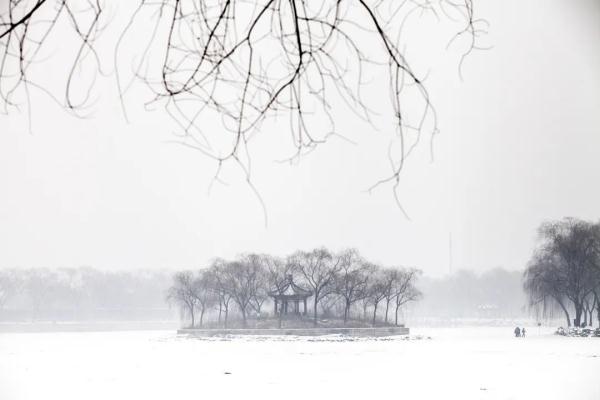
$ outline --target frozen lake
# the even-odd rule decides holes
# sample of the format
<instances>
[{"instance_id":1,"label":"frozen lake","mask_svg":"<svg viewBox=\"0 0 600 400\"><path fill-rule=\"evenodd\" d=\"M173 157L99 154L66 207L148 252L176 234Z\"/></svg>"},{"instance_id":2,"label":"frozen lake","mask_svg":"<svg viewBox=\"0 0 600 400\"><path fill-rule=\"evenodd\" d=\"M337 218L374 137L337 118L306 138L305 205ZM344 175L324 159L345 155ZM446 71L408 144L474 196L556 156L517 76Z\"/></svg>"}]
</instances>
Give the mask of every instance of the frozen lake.
<instances>
[{"instance_id":1,"label":"frozen lake","mask_svg":"<svg viewBox=\"0 0 600 400\"><path fill-rule=\"evenodd\" d=\"M551 335L549 331L531 328L526 339L513 338L511 328L426 328L413 330L413 335L426 335L432 339L410 340L399 339L342 341L338 338L247 338L201 340L178 337L171 331L42 333L0 333L0 400L46 399L76 400L83 399L201 399L205 398L232 399L359 399L544 399L600 399L600 338L568 338Z\"/></svg>"}]
</instances>

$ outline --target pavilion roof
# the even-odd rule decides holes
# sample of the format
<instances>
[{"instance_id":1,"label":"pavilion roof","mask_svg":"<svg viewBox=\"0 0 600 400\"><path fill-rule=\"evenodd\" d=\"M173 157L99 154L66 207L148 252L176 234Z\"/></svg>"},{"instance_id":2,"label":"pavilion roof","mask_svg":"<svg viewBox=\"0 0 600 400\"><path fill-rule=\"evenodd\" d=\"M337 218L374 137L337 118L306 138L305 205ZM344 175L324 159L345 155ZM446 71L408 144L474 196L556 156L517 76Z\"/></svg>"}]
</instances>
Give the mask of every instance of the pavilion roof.
<instances>
[{"instance_id":1,"label":"pavilion roof","mask_svg":"<svg viewBox=\"0 0 600 400\"><path fill-rule=\"evenodd\" d=\"M287 297L291 298L296 297L309 297L314 293L310 290L308 290L299 286L293 282L293 278L288 277L284 285L276 289L269 292L269 296L274 297Z\"/></svg>"}]
</instances>

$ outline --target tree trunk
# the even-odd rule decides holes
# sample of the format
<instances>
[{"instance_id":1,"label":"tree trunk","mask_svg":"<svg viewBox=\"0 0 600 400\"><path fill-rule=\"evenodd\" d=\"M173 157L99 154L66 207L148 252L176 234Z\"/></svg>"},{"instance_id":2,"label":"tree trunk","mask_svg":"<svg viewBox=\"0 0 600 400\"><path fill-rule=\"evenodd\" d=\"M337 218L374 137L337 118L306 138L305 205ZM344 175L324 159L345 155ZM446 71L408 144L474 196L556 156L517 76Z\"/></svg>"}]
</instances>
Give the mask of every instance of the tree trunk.
<instances>
[{"instance_id":1,"label":"tree trunk","mask_svg":"<svg viewBox=\"0 0 600 400\"><path fill-rule=\"evenodd\" d=\"M222 311L222 302L220 299L219 303L219 307L218 322L219 327L221 323Z\"/></svg>"},{"instance_id":2,"label":"tree trunk","mask_svg":"<svg viewBox=\"0 0 600 400\"><path fill-rule=\"evenodd\" d=\"M596 300L596 307L597 315L598 325L600 328L600 298L598 298L595 294Z\"/></svg>"},{"instance_id":3,"label":"tree trunk","mask_svg":"<svg viewBox=\"0 0 600 400\"><path fill-rule=\"evenodd\" d=\"M595 295L594 294L592 304L588 311L589 313L589 323L590 327L593 326L593 313L596 308L600 306L597 302L597 299Z\"/></svg>"},{"instance_id":4,"label":"tree trunk","mask_svg":"<svg viewBox=\"0 0 600 400\"><path fill-rule=\"evenodd\" d=\"M558 301L557 299L557 302L560 306L564 312L566 317L567 323L567 327L571 327L571 323L570 316L568 311L564 305L562 301Z\"/></svg>"},{"instance_id":5,"label":"tree trunk","mask_svg":"<svg viewBox=\"0 0 600 400\"><path fill-rule=\"evenodd\" d=\"M244 308L241 309L242 315L242 324L245 329L247 326L247 322L246 309Z\"/></svg>"},{"instance_id":6,"label":"tree trunk","mask_svg":"<svg viewBox=\"0 0 600 400\"><path fill-rule=\"evenodd\" d=\"M201 328L203 324L203 317L205 313L205 309L204 306L201 310L199 325Z\"/></svg>"},{"instance_id":7,"label":"tree trunk","mask_svg":"<svg viewBox=\"0 0 600 400\"><path fill-rule=\"evenodd\" d=\"M575 303L575 313L574 326L576 327L580 327L581 323L581 319L583 308L582 304L580 303Z\"/></svg>"},{"instance_id":8,"label":"tree trunk","mask_svg":"<svg viewBox=\"0 0 600 400\"><path fill-rule=\"evenodd\" d=\"M378 306L378 302L374 303L374 309L372 321L372 325L375 326L376 320L377 310Z\"/></svg>"},{"instance_id":9,"label":"tree trunk","mask_svg":"<svg viewBox=\"0 0 600 400\"><path fill-rule=\"evenodd\" d=\"M313 307L313 323L316 328L317 325L317 316L318 298L318 294L315 290L315 295Z\"/></svg>"},{"instance_id":10,"label":"tree trunk","mask_svg":"<svg viewBox=\"0 0 600 400\"><path fill-rule=\"evenodd\" d=\"M593 313L594 309L595 309L597 313L597 319L599 328L600 326L600 299L596 293L597 292L593 292L594 296L594 301L592 309L590 311L590 321L594 320L593 319Z\"/></svg>"},{"instance_id":11,"label":"tree trunk","mask_svg":"<svg viewBox=\"0 0 600 400\"><path fill-rule=\"evenodd\" d=\"M385 323L387 326L388 320L388 316L389 304L391 299L386 299L386 303L385 316Z\"/></svg>"},{"instance_id":12,"label":"tree trunk","mask_svg":"<svg viewBox=\"0 0 600 400\"><path fill-rule=\"evenodd\" d=\"M191 328L194 328L195 324L195 318L194 307L192 306L188 308L190 308L191 324Z\"/></svg>"},{"instance_id":13,"label":"tree trunk","mask_svg":"<svg viewBox=\"0 0 600 400\"><path fill-rule=\"evenodd\" d=\"M396 304L395 313L395 325L398 326L398 318L399 304Z\"/></svg>"},{"instance_id":14,"label":"tree trunk","mask_svg":"<svg viewBox=\"0 0 600 400\"><path fill-rule=\"evenodd\" d=\"M348 300L346 300L344 314L344 324L346 324L348 317L351 303L350 305L350 302Z\"/></svg>"}]
</instances>

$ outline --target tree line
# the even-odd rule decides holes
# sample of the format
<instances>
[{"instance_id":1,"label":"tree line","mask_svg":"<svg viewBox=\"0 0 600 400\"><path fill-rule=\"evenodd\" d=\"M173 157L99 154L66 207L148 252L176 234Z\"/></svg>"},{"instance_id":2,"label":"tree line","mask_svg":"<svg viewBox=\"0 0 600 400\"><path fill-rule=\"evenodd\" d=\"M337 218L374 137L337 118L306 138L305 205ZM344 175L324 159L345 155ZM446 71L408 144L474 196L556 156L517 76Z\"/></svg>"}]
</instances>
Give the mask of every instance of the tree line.
<instances>
[{"instance_id":1,"label":"tree line","mask_svg":"<svg viewBox=\"0 0 600 400\"><path fill-rule=\"evenodd\" d=\"M173 269L149 270L107 271L89 267L77 268L11 268L0 268L0 320L5 321L169 321L175 324L178 318L177 308L171 307L165 302L165 297L173 283ZM444 277L431 277L419 275L414 285L423 294L421 300L400 308L398 317L401 322L422 323L439 322L449 318L492 318L497 319L526 317L526 299L522 284L522 271L508 271L499 268L477 274L468 270L461 270ZM346 286L341 296L326 296L317 306L324 319L339 316L354 319L353 324L359 318L366 323L372 323L372 305L367 305L366 318L363 306L367 301L353 299L364 295L364 284L357 273L349 271L345 275ZM261 314L272 313L271 301L264 295L256 296L248 308L251 315L257 314L255 308L260 307ZM226 308L230 306L236 319L239 315L237 305L222 291L223 301L220 324L224 324ZM214 304L207 309L207 321L219 323L219 304ZM272 257L267 259L272 265L267 271L274 269L274 265L286 264L285 260ZM388 321L395 321L395 305L390 301L388 312ZM385 319L385 307L378 303L378 313ZM310 288L302 283L299 275L295 274L294 279L299 285ZM308 308L311 314L314 306L312 297ZM553 310L548 310L549 317L554 317ZM195 279L198 275L192 272L191 279ZM278 275L285 276L285 270ZM190 314L185 310L186 319Z\"/></svg>"},{"instance_id":2,"label":"tree line","mask_svg":"<svg viewBox=\"0 0 600 400\"><path fill-rule=\"evenodd\" d=\"M531 306L539 308L545 313L550 312L557 308L564 314L568 326L573 325L577 327L593 324L594 310L600 326L600 222L593 222L570 218L566 218L562 220L543 223L538 230L538 245L524 274L524 287L529 296Z\"/></svg>"},{"instance_id":3,"label":"tree line","mask_svg":"<svg viewBox=\"0 0 600 400\"><path fill-rule=\"evenodd\" d=\"M169 286L171 274L169 271L153 270L119 271L103 271L89 267L80 268L56 268L0 269L0 320L9 321L77 321L166 320L173 320L176 316L164 301L164 294Z\"/></svg>"},{"instance_id":4,"label":"tree line","mask_svg":"<svg viewBox=\"0 0 600 400\"><path fill-rule=\"evenodd\" d=\"M403 305L421 298L421 293L416 286L416 282L421 273L419 269L400 267L385 267L366 260L355 248L336 253L324 248L319 248L308 251L298 251L286 257L277 257L266 254L244 254L232 260L215 259L208 268L195 271L181 271L174 274L172 286L168 290L167 299L178 306L190 322L190 327L203 326L207 314L213 315L217 325L227 327L232 311L240 318L243 326L247 326L249 317L263 317L270 314L264 312L265 304L270 303L269 292L280 292L291 279L300 286L312 292L310 300L312 322L316 327L320 317L341 319L345 324L351 319L367 320L373 325L379 323L390 324L392 320L396 326L399 322L399 313ZM273 316L281 320L284 313L280 312Z\"/></svg>"}]
</instances>

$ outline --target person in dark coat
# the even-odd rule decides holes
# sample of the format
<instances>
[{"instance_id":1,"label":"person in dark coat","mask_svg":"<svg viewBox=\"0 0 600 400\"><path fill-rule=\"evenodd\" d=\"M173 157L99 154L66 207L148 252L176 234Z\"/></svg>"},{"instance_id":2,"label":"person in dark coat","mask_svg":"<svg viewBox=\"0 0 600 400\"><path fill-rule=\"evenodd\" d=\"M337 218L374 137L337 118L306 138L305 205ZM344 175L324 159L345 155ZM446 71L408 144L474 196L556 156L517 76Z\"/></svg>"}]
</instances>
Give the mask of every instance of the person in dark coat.
<instances>
[{"instance_id":1,"label":"person in dark coat","mask_svg":"<svg viewBox=\"0 0 600 400\"><path fill-rule=\"evenodd\" d=\"M516 327L514 331L515 337L520 337L521 333L521 331L519 327Z\"/></svg>"},{"instance_id":2,"label":"person in dark coat","mask_svg":"<svg viewBox=\"0 0 600 400\"><path fill-rule=\"evenodd\" d=\"M523 327L521 330L521 336L524 337L525 337L526 333L526 329Z\"/></svg>"}]
</instances>

